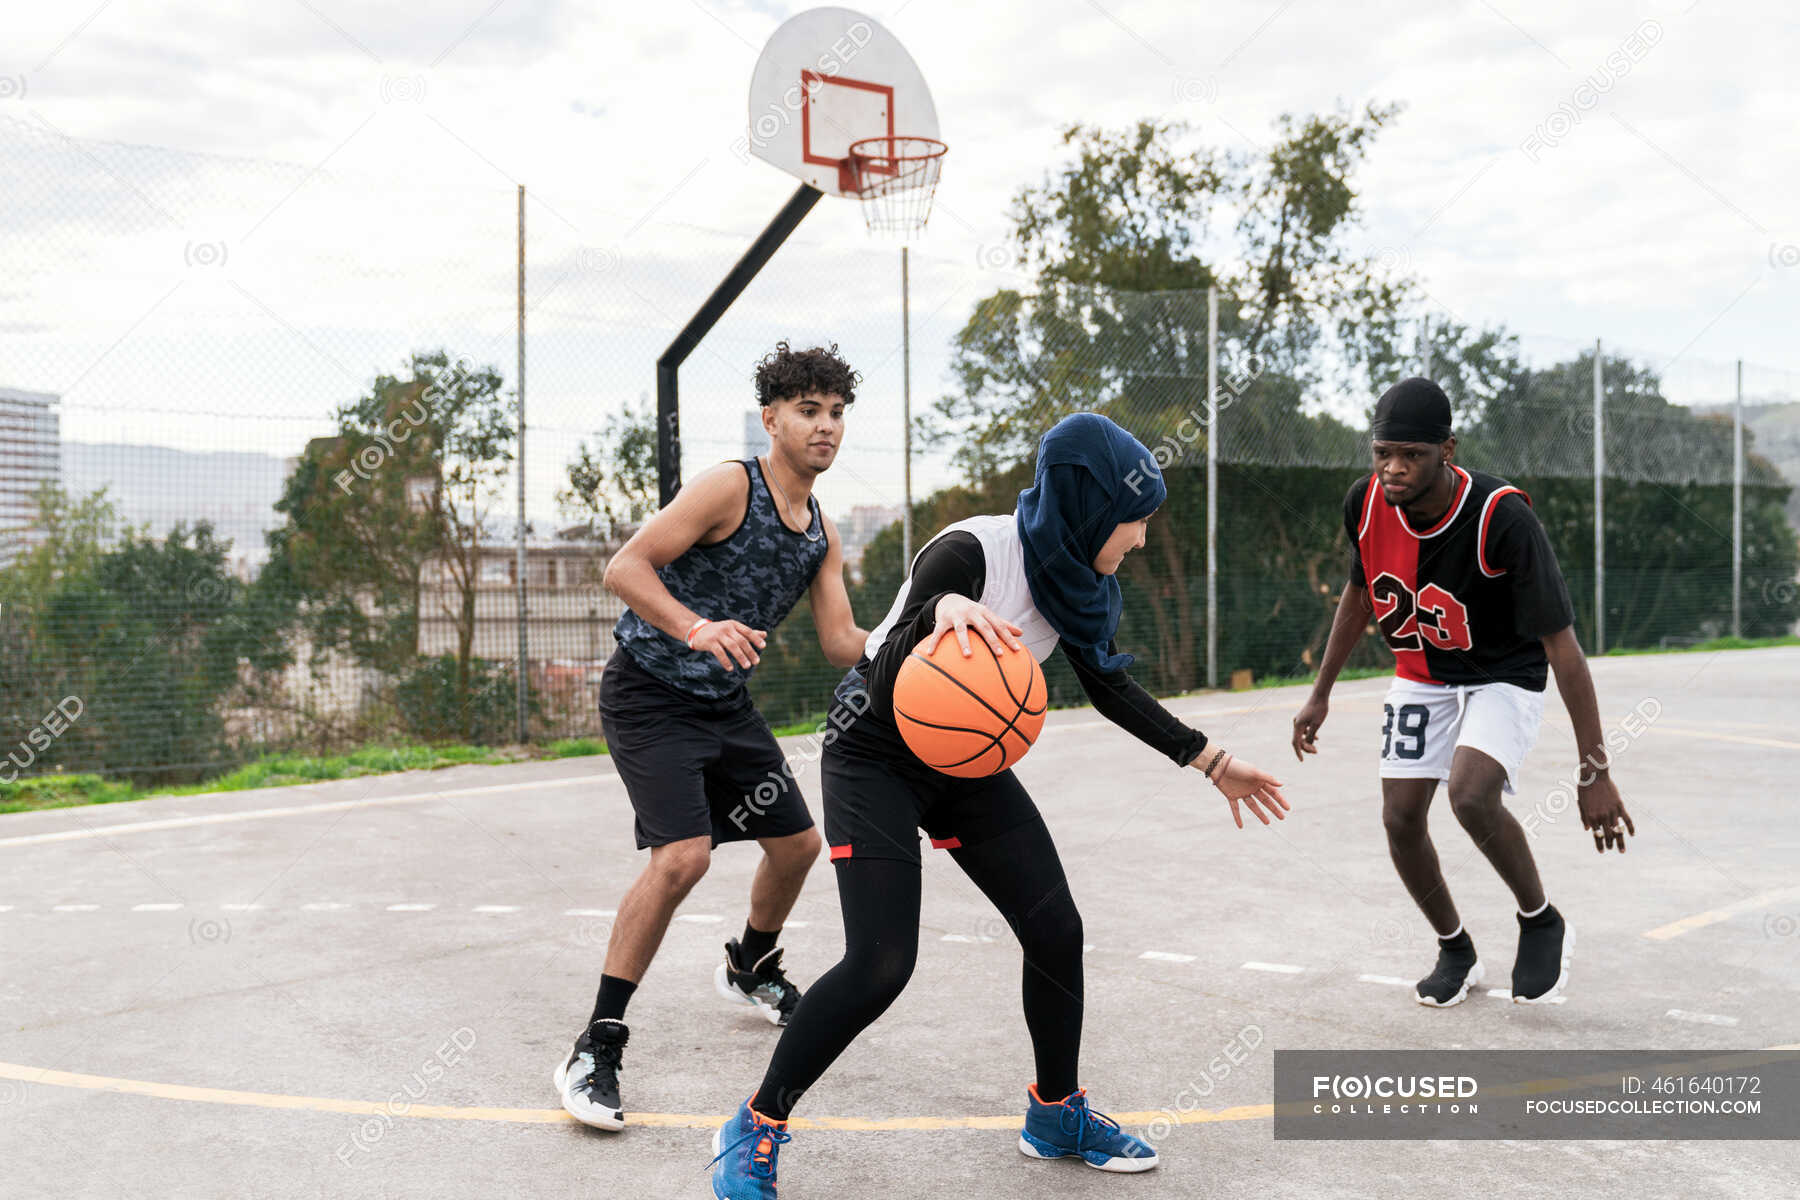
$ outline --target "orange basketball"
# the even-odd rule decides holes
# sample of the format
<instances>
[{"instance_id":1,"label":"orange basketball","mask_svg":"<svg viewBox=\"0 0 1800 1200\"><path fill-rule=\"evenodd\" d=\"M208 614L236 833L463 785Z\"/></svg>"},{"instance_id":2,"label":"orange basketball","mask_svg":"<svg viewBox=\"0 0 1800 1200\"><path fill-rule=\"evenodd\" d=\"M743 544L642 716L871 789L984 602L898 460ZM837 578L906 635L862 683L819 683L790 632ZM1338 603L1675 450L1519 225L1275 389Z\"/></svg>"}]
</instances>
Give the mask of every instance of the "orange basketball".
<instances>
[{"instance_id":1,"label":"orange basketball","mask_svg":"<svg viewBox=\"0 0 1800 1200\"><path fill-rule=\"evenodd\" d=\"M971 630L972 656L965 658L953 632L942 637L929 657L914 649L898 671L893 695L895 721L908 747L923 763L947 775L972 778L993 775L1013 765L1027 752L1041 729L1047 706L1047 687L1040 667L1029 650L1005 650L997 657L983 638Z\"/></svg>"}]
</instances>

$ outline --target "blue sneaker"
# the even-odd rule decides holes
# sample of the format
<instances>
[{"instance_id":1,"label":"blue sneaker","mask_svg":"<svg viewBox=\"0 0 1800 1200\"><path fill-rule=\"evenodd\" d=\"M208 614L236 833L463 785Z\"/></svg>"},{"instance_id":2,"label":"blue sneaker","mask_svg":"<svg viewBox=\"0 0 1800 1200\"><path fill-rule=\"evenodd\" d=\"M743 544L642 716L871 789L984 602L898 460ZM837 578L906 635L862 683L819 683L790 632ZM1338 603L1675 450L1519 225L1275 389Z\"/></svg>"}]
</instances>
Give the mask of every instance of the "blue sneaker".
<instances>
[{"instance_id":1,"label":"blue sneaker","mask_svg":"<svg viewBox=\"0 0 1800 1200\"><path fill-rule=\"evenodd\" d=\"M779 1148L792 1138L784 1122L774 1122L753 1111L746 1100L734 1117L716 1131L713 1141L715 1156L712 1162L712 1189L717 1200L773 1200L776 1196L776 1164Z\"/></svg>"},{"instance_id":2,"label":"blue sneaker","mask_svg":"<svg viewBox=\"0 0 1800 1200\"><path fill-rule=\"evenodd\" d=\"M1083 1089L1058 1102L1043 1102L1034 1084L1028 1088L1030 1104L1018 1146L1023 1155L1047 1160L1076 1154L1091 1167L1113 1172L1141 1172L1155 1168L1159 1162L1156 1152L1147 1142L1123 1132L1117 1122L1090 1109Z\"/></svg>"}]
</instances>

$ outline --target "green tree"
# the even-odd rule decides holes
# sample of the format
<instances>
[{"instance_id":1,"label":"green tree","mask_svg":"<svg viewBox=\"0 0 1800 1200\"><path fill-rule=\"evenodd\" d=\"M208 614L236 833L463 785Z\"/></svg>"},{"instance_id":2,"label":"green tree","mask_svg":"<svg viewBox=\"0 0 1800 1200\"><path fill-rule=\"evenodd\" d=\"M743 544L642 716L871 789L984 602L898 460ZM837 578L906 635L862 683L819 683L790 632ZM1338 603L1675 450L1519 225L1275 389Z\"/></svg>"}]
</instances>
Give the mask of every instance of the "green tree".
<instances>
[{"instance_id":1,"label":"green tree","mask_svg":"<svg viewBox=\"0 0 1800 1200\"><path fill-rule=\"evenodd\" d=\"M460 704L469 699L482 547L496 536L495 513L505 509L498 484L513 463L517 397L503 391L503 379L495 368L474 368L440 350L413 354L403 375L379 375L368 393L338 409L338 436L310 443L275 506L287 522L269 535L271 560L263 575L270 604L285 606L312 642L316 656L335 648L396 677L410 668L417 654L420 606L426 593L449 597L444 603L457 635L455 694Z\"/></svg>"},{"instance_id":2,"label":"green tree","mask_svg":"<svg viewBox=\"0 0 1800 1200\"><path fill-rule=\"evenodd\" d=\"M48 670L35 681L41 706L67 696L77 696L85 711L46 757L45 765L65 764L168 781L194 779L234 756L225 722L224 706L247 673L278 667L285 650L254 611L246 585L227 571L228 542L217 539L209 523L200 522L191 529L180 523L161 541L133 534L94 561L91 571L64 577L45 600L34 631Z\"/></svg>"},{"instance_id":3,"label":"green tree","mask_svg":"<svg viewBox=\"0 0 1800 1200\"><path fill-rule=\"evenodd\" d=\"M1349 246L1359 215L1354 175L1371 142L1399 109L1372 105L1359 112L1280 118L1276 143L1255 156L1192 146L1183 126L1148 122L1117 132L1076 125L1063 133L1072 157L1038 185L1021 190L1012 207L1012 240L1037 277L1031 293L1004 288L980 301L954 343L952 367L957 387L917 423L924 445L952 445L965 477L978 481L1029 455L1036 437L1060 416L1079 410L1102 411L1134 429L1159 429L1206 402L1206 287L1220 285L1221 377L1288 378L1298 386L1278 390L1297 402L1329 373L1321 363L1339 361L1338 373L1398 362L1407 327L1403 312L1414 285ZM1229 237L1211 234L1217 212L1236 213Z\"/></svg>"},{"instance_id":4,"label":"green tree","mask_svg":"<svg viewBox=\"0 0 1800 1200\"><path fill-rule=\"evenodd\" d=\"M657 438L654 416L645 400L608 416L590 446L585 439L578 445L576 459L567 465L567 486L556 495L564 516L578 522L571 534L604 545L620 543L658 508L660 499L656 457ZM587 568L596 584L605 562L597 557Z\"/></svg>"},{"instance_id":5,"label":"green tree","mask_svg":"<svg viewBox=\"0 0 1800 1200\"><path fill-rule=\"evenodd\" d=\"M72 497L57 482L42 482L33 496L37 511L30 525L34 543L0 572L0 603L30 604L48 594L59 580L89 572L107 548L129 531L104 488L83 497Z\"/></svg>"}]
</instances>

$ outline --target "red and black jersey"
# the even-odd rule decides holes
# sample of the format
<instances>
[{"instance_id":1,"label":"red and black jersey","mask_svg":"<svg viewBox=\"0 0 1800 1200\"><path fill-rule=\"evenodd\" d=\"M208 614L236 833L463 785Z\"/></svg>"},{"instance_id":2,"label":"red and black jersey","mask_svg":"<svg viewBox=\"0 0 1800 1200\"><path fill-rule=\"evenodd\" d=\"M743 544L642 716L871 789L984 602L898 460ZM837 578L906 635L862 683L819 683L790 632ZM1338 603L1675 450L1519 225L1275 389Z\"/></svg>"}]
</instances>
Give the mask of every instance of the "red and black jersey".
<instances>
[{"instance_id":1,"label":"red and black jersey","mask_svg":"<svg viewBox=\"0 0 1800 1200\"><path fill-rule=\"evenodd\" d=\"M1373 475L1354 484L1346 497L1344 518L1351 545L1351 586L1366 587L1384 640L1396 656L1398 676L1412 681L1460 685L1505 682L1538 692L1545 688L1548 662L1540 640L1573 624L1573 608L1553 551L1524 491L1499 478L1452 465L1454 488L1449 510L1429 528L1414 529L1402 509L1387 504Z\"/></svg>"}]
</instances>

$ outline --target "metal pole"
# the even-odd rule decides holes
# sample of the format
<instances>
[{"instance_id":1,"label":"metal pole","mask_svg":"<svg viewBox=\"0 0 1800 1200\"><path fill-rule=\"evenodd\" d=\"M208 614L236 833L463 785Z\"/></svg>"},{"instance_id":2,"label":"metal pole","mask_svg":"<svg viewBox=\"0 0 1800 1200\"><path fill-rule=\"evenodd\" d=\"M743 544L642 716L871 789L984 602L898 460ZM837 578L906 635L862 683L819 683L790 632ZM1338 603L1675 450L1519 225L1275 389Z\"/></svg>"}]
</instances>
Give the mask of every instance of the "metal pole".
<instances>
[{"instance_id":1,"label":"metal pole","mask_svg":"<svg viewBox=\"0 0 1800 1200\"><path fill-rule=\"evenodd\" d=\"M1208 291L1207 338L1208 342L1207 383L1206 541L1207 582L1206 591L1206 667L1208 688L1218 688L1217 635L1217 484L1219 412L1218 405L1218 292L1215 284Z\"/></svg>"},{"instance_id":2,"label":"metal pole","mask_svg":"<svg viewBox=\"0 0 1800 1200\"><path fill-rule=\"evenodd\" d=\"M516 674L517 739L521 744L529 740L528 717L528 651L525 440L526 436L525 347L526 279L525 186L519 185L517 201L517 324L516 328L517 380L517 453L516 460L518 519L516 554L516 602L518 613L518 656Z\"/></svg>"},{"instance_id":3,"label":"metal pole","mask_svg":"<svg viewBox=\"0 0 1800 1200\"><path fill-rule=\"evenodd\" d=\"M1595 595L1595 617L1594 654L1605 653L1605 633L1604 476L1606 467L1603 410L1604 394L1601 341L1596 339L1593 366L1594 525Z\"/></svg>"},{"instance_id":4,"label":"metal pole","mask_svg":"<svg viewBox=\"0 0 1800 1200\"><path fill-rule=\"evenodd\" d=\"M909 570L912 559L913 529L911 476L910 377L910 321L909 246L901 245L902 286L903 394L903 571Z\"/></svg>"},{"instance_id":5,"label":"metal pole","mask_svg":"<svg viewBox=\"0 0 1800 1200\"><path fill-rule=\"evenodd\" d=\"M1743 532L1743 428L1742 411L1743 389L1743 362L1739 358L1736 365L1736 388L1734 402L1733 517L1732 548L1732 636L1742 637L1741 608L1742 546Z\"/></svg>"},{"instance_id":6,"label":"metal pole","mask_svg":"<svg viewBox=\"0 0 1800 1200\"><path fill-rule=\"evenodd\" d=\"M667 507L680 487L681 465L679 430L678 374L681 364L752 280L824 193L803 183L657 360L658 465L660 504Z\"/></svg>"}]
</instances>

